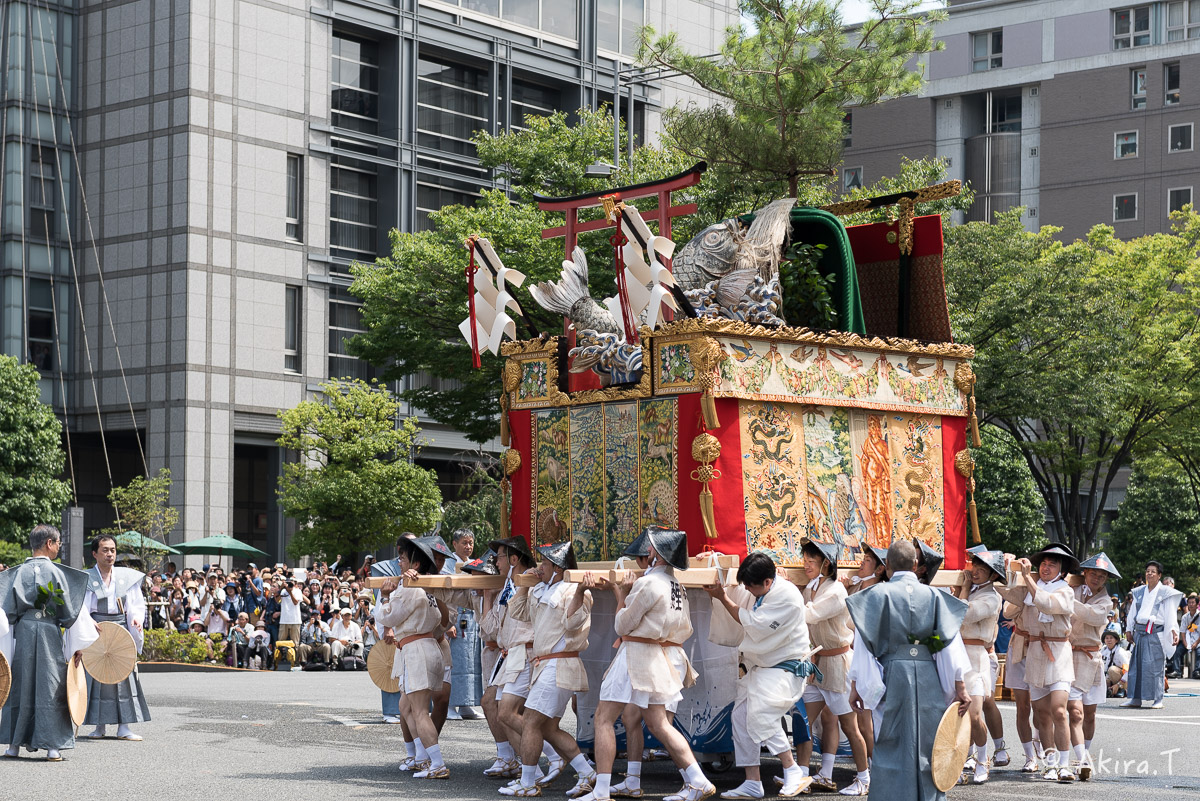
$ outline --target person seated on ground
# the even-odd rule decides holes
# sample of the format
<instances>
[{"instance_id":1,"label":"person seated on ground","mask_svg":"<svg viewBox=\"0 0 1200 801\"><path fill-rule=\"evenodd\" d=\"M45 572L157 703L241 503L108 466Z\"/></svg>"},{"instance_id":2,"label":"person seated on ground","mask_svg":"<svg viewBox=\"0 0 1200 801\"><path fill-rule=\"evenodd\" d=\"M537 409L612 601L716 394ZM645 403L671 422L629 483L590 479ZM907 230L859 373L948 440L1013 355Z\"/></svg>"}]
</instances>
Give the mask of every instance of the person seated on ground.
<instances>
[{"instance_id":1,"label":"person seated on ground","mask_svg":"<svg viewBox=\"0 0 1200 801\"><path fill-rule=\"evenodd\" d=\"M343 656L349 656L362 657L364 645L362 632L358 624L352 620L352 609L348 607L339 610L339 614L330 629L330 645L333 658L339 663Z\"/></svg>"},{"instance_id":2,"label":"person seated on ground","mask_svg":"<svg viewBox=\"0 0 1200 801\"><path fill-rule=\"evenodd\" d=\"M297 651L298 662L302 665L307 664L311 661L319 661L328 666L331 659L331 648L328 641L329 631L317 612L310 612L308 620L301 629L300 640Z\"/></svg>"},{"instance_id":3,"label":"person seated on ground","mask_svg":"<svg viewBox=\"0 0 1200 801\"><path fill-rule=\"evenodd\" d=\"M260 620L255 626L254 631L249 634L246 661L246 666L261 669L271 669L273 665L271 653L271 640L264 621Z\"/></svg>"},{"instance_id":4,"label":"person seated on ground","mask_svg":"<svg viewBox=\"0 0 1200 801\"><path fill-rule=\"evenodd\" d=\"M1130 655L1121 645L1119 632L1116 627L1106 629L1102 636L1103 645L1100 653L1104 668L1107 691L1106 696L1111 698L1118 697L1125 697L1127 688L1127 678L1130 662Z\"/></svg>"}]
</instances>

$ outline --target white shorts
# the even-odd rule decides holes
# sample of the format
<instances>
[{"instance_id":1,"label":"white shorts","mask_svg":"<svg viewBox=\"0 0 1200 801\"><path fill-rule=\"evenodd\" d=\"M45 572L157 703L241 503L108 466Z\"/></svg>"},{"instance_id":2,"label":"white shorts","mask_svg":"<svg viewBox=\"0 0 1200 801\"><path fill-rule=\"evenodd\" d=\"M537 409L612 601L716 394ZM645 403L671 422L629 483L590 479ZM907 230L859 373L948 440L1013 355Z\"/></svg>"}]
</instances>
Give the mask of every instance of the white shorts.
<instances>
[{"instance_id":1,"label":"white shorts","mask_svg":"<svg viewBox=\"0 0 1200 801\"><path fill-rule=\"evenodd\" d=\"M1030 690L1029 686L1025 680L1025 662L1023 660L1006 664L1004 687L1014 690Z\"/></svg>"},{"instance_id":2,"label":"white shorts","mask_svg":"<svg viewBox=\"0 0 1200 801\"><path fill-rule=\"evenodd\" d=\"M658 693L636 690L632 686L628 668L625 647L620 647L604 677L600 692L599 700L603 702L631 703L645 710L651 705L663 705L669 713L674 713L682 699L682 692L676 692L672 694ZM682 666L675 664L676 670L680 670ZM678 652L682 649L670 649Z\"/></svg>"},{"instance_id":3,"label":"white shorts","mask_svg":"<svg viewBox=\"0 0 1200 801\"><path fill-rule=\"evenodd\" d=\"M1070 701L1082 701L1084 706L1090 706L1099 705L1105 703L1106 697L1106 687L1102 673L1100 682L1086 691L1078 688L1072 685L1068 697Z\"/></svg>"},{"instance_id":4,"label":"white shorts","mask_svg":"<svg viewBox=\"0 0 1200 801\"><path fill-rule=\"evenodd\" d=\"M968 695L975 697L990 697L993 693L988 691L987 681L987 677L973 670L968 686L966 688ZM994 688L994 679L992 684Z\"/></svg>"},{"instance_id":5,"label":"white shorts","mask_svg":"<svg viewBox=\"0 0 1200 801\"><path fill-rule=\"evenodd\" d=\"M565 712L575 691L558 687L556 681L557 659L548 661L541 670L537 679L529 688L525 706L527 710L531 709L544 715L549 718L560 718Z\"/></svg>"},{"instance_id":6,"label":"white shorts","mask_svg":"<svg viewBox=\"0 0 1200 801\"><path fill-rule=\"evenodd\" d=\"M444 668L443 677L443 683L446 685L450 685L452 680L451 678L452 674L452 667L450 664L446 664Z\"/></svg>"},{"instance_id":7,"label":"white shorts","mask_svg":"<svg viewBox=\"0 0 1200 801\"><path fill-rule=\"evenodd\" d=\"M839 716L850 713L852 709L849 703L849 692L837 693L821 689L815 684L806 684L801 700L806 704L820 701L824 702L834 715Z\"/></svg>"},{"instance_id":8,"label":"white shorts","mask_svg":"<svg viewBox=\"0 0 1200 801\"><path fill-rule=\"evenodd\" d=\"M1066 681L1060 681L1044 687L1029 686L1030 699L1034 701L1040 700L1057 691L1070 691L1070 683Z\"/></svg>"},{"instance_id":9,"label":"white shorts","mask_svg":"<svg viewBox=\"0 0 1200 801\"><path fill-rule=\"evenodd\" d=\"M528 698L530 692L531 674L532 667L528 662L522 670L513 681L504 684L501 696L511 695L525 699Z\"/></svg>"}]
</instances>

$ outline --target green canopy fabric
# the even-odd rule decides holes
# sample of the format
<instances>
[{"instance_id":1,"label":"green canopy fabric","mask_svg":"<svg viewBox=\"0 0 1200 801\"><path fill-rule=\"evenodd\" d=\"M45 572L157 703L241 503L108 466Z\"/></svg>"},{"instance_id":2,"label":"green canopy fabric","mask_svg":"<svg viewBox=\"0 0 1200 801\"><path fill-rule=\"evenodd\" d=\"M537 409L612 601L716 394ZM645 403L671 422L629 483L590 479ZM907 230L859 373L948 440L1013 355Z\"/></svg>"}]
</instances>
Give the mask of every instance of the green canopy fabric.
<instances>
[{"instance_id":1,"label":"green canopy fabric","mask_svg":"<svg viewBox=\"0 0 1200 801\"><path fill-rule=\"evenodd\" d=\"M129 551L149 551L168 554L181 554L178 550L171 546L135 531L126 531L114 537L119 548Z\"/></svg>"},{"instance_id":2,"label":"green canopy fabric","mask_svg":"<svg viewBox=\"0 0 1200 801\"><path fill-rule=\"evenodd\" d=\"M195 540L189 541L176 546L180 554L200 554L221 556L268 557L267 553L227 535L221 534Z\"/></svg>"}]
</instances>

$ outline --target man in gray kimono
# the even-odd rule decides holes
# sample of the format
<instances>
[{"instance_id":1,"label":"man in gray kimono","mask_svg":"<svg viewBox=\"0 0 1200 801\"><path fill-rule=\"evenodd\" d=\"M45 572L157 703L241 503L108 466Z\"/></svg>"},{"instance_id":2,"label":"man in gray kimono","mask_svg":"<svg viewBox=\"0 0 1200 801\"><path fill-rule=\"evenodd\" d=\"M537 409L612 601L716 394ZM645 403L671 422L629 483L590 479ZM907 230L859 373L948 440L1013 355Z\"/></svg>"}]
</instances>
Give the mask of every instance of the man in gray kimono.
<instances>
[{"instance_id":1,"label":"man in gray kimono","mask_svg":"<svg viewBox=\"0 0 1200 801\"><path fill-rule=\"evenodd\" d=\"M1128 700L1121 704L1122 708L1141 708L1145 701L1150 709L1163 709L1165 657L1179 642L1178 619L1176 613L1182 593L1162 582L1162 565L1153 559L1145 565L1145 585L1134 588L1126 622L1126 636L1134 647L1128 677Z\"/></svg>"},{"instance_id":2,"label":"man in gray kimono","mask_svg":"<svg viewBox=\"0 0 1200 801\"><path fill-rule=\"evenodd\" d=\"M143 629L146 607L141 587L145 575L137 570L115 566L117 547L115 539L102 533L93 540L91 548L95 565L89 570L85 605L96 622L114 622L126 628L140 653L144 638ZM150 721L150 715L136 668L127 679L117 684L103 684L87 676L88 707L84 724L96 727L85 737L105 738L108 724L117 724L116 739L140 742L143 738L130 729L130 724Z\"/></svg>"},{"instance_id":3,"label":"man in gray kimono","mask_svg":"<svg viewBox=\"0 0 1200 801\"><path fill-rule=\"evenodd\" d=\"M882 722L876 737L872 766L874 780L869 794L892 801L932 801L945 798L934 786L931 769L933 740L942 715L950 702L960 700L959 714L965 714L971 700L963 683L971 665L958 633L967 608L964 602L921 583L913 572L918 554L911 541L895 541L888 550L889 582L846 599L855 628L854 661L850 670L855 679L851 692L851 705L858 710L868 708L882 695ZM859 664L873 658L877 663L869 666Z\"/></svg>"},{"instance_id":4,"label":"man in gray kimono","mask_svg":"<svg viewBox=\"0 0 1200 801\"><path fill-rule=\"evenodd\" d=\"M12 679L11 691L0 718L0 742L11 743L3 756L16 759L21 745L30 751L46 749L48 761L62 761L61 751L74 747L73 726L68 713L65 685L68 659L81 659L80 652L98 638L98 630L83 604L87 573L55 563L61 544L61 535L54 526L38 525L30 532L29 543L33 555L21 565L0 573L0 607L12 628L0 646L10 660ZM59 627L67 629L65 637Z\"/></svg>"}]
</instances>

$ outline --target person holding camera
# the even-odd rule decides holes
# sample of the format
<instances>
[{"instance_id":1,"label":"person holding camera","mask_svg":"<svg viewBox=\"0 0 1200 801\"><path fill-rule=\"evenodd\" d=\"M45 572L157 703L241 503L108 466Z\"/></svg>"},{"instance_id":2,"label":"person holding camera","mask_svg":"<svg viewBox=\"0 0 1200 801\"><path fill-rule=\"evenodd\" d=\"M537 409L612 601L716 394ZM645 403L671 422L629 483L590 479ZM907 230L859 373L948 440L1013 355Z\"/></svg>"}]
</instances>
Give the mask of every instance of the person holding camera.
<instances>
[{"instance_id":1,"label":"person holding camera","mask_svg":"<svg viewBox=\"0 0 1200 801\"><path fill-rule=\"evenodd\" d=\"M294 579L287 579L285 591L280 594L279 633L276 642L285 641L298 642L302 620L300 607L303 600L303 596L297 587Z\"/></svg>"},{"instance_id":2,"label":"person holding camera","mask_svg":"<svg viewBox=\"0 0 1200 801\"><path fill-rule=\"evenodd\" d=\"M298 662L302 665L307 664L310 660L315 661L314 657L319 659L324 665L329 666L331 659L331 647L329 643L329 631L325 624L321 621L319 613L310 612L308 622L301 628L300 641L297 652Z\"/></svg>"},{"instance_id":3,"label":"person holding camera","mask_svg":"<svg viewBox=\"0 0 1200 801\"><path fill-rule=\"evenodd\" d=\"M333 658L340 664L343 656L363 657L363 637L359 625L352 620L352 610L348 607L340 609L336 620L330 628L330 645Z\"/></svg>"}]
</instances>

